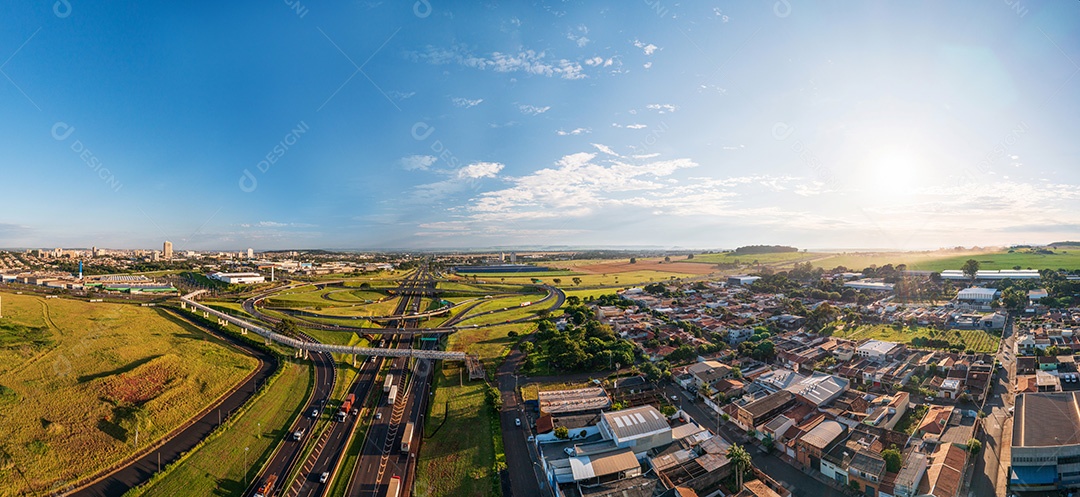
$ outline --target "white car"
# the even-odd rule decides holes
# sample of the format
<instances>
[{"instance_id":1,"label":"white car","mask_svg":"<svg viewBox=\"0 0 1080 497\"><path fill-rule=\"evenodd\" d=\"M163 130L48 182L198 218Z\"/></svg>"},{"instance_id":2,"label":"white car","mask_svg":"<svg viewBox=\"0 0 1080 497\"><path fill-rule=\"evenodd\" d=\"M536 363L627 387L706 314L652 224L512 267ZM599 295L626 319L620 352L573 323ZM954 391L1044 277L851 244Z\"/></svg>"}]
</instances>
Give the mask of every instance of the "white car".
<instances>
[{"instance_id":1,"label":"white car","mask_svg":"<svg viewBox=\"0 0 1080 497\"><path fill-rule=\"evenodd\" d=\"M323 472L320 476L319 480L321 484L322 483L326 483L328 480L329 476L329 472Z\"/></svg>"}]
</instances>

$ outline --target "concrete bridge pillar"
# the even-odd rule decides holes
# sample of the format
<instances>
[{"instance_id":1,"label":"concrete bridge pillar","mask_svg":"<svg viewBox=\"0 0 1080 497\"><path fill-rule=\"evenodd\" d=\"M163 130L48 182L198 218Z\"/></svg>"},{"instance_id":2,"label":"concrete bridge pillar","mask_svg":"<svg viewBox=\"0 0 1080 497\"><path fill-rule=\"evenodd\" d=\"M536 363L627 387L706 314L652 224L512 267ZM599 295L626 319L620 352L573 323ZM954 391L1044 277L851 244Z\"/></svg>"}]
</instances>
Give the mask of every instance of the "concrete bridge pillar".
<instances>
[{"instance_id":1,"label":"concrete bridge pillar","mask_svg":"<svg viewBox=\"0 0 1080 497\"><path fill-rule=\"evenodd\" d=\"M209 314L208 312L204 312L203 314L204 318L209 318Z\"/></svg>"},{"instance_id":2,"label":"concrete bridge pillar","mask_svg":"<svg viewBox=\"0 0 1080 497\"><path fill-rule=\"evenodd\" d=\"M240 332L242 336L247 334L247 329L242 327Z\"/></svg>"},{"instance_id":3,"label":"concrete bridge pillar","mask_svg":"<svg viewBox=\"0 0 1080 497\"><path fill-rule=\"evenodd\" d=\"M354 354L352 356L352 367L356 367L356 362L357 356L358 355Z\"/></svg>"}]
</instances>

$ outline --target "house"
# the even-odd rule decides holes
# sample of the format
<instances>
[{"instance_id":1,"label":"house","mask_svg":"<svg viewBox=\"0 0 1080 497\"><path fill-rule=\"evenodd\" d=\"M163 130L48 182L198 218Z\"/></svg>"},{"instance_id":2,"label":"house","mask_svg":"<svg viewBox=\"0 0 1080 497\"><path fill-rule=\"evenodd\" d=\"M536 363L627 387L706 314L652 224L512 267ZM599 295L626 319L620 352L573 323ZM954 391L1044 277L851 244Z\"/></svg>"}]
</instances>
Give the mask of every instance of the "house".
<instances>
[{"instance_id":1,"label":"house","mask_svg":"<svg viewBox=\"0 0 1080 497\"><path fill-rule=\"evenodd\" d=\"M849 465L849 482L858 483L859 491L868 497L877 497L879 488L885 474L886 464L882 456L878 453L863 449L856 452Z\"/></svg>"},{"instance_id":2,"label":"house","mask_svg":"<svg viewBox=\"0 0 1080 497\"><path fill-rule=\"evenodd\" d=\"M1034 374L1037 367L1037 359L1034 357L1027 356L1023 357L1017 357L1015 362L1016 372L1017 376L1021 375Z\"/></svg>"},{"instance_id":3,"label":"house","mask_svg":"<svg viewBox=\"0 0 1080 497\"><path fill-rule=\"evenodd\" d=\"M782 390L768 395L761 399L743 406L736 406L737 410L736 415L733 419L744 429L756 429L756 427L770 420L778 414L786 410L796 402L794 394L785 390Z\"/></svg>"},{"instance_id":4,"label":"house","mask_svg":"<svg viewBox=\"0 0 1080 497\"><path fill-rule=\"evenodd\" d=\"M698 390L705 385L711 385L716 381L732 377L733 369L730 367L717 361L705 361L692 364L687 368L687 372L693 377L693 383Z\"/></svg>"},{"instance_id":5,"label":"house","mask_svg":"<svg viewBox=\"0 0 1080 497\"><path fill-rule=\"evenodd\" d=\"M897 497L915 497L918 493L919 485L927 471L928 465L927 456L920 452L911 452L904 460L903 464L894 482L894 490L893 494Z\"/></svg>"},{"instance_id":6,"label":"house","mask_svg":"<svg viewBox=\"0 0 1080 497\"><path fill-rule=\"evenodd\" d=\"M835 421L827 420L822 422L796 440L796 460L805 467L820 471L821 458L847 430L845 426Z\"/></svg>"},{"instance_id":7,"label":"house","mask_svg":"<svg viewBox=\"0 0 1080 497\"><path fill-rule=\"evenodd\" d=\"M932 455L930 465L926 471L926 475L919 487L919 494L933 495L937 497L957 497L963 478L963 472L967 459L967 451L953 444L941 444Z\"/></svg>"}]
</instances>

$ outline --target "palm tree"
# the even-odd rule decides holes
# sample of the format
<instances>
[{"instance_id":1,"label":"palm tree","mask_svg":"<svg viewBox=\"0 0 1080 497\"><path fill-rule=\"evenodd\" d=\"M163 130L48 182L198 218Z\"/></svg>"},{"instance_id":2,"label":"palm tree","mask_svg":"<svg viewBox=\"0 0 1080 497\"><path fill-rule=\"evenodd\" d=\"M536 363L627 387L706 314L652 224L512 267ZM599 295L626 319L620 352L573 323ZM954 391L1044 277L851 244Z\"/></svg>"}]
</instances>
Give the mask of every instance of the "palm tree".
<instances>
[{"instance_id":1,"label":"palm tree","mask_svg":"<svg viewBox=\"0 0 1080 497\"><path fill-rule=\"evenodd\" d=\"M733 444L728 449L726 453L726 457L735 464L737 485L740 492L743 487L743 476L747 468L751 466L752 462L750 454L741 446L737 444Z\"/></svg>"}]
</instances>

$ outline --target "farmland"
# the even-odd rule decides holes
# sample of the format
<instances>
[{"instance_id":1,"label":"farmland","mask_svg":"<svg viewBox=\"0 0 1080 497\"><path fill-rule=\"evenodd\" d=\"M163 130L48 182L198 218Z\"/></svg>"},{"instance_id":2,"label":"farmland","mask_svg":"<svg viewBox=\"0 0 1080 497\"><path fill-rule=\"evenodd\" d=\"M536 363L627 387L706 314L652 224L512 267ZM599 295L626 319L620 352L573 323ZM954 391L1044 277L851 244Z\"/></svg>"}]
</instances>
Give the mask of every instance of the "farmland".
<instances>
[{"instance_id":1,"label":"farmland","mask_svg":"<svg viewBox=\"0 0 1080 497\"><path fill-rule=\"evenodd\" d=\"M172 431L229 390L255 368L256 360L226 346L223 342L159 310L133 306L3 294L4 316L0 322L0 332L6 339L0 346L0 382L5 397L0 418L4 464L0 464L0 495L38 493L58 483L73 480L105 468ZM139 428L138 448L135 443L135 429Z\"/></svg>"},{"instance_id":2,"label":"farmland","mask_svg":"<svg viewBox=\"0 0 1080 497\"><path fill-rule=\"evenodd\" d=\"M855 340L874 339L909 344L916 338L923 338L945 340L964 349L984 353L991 353L996 352L1000 339L999 337L982 330L937 330L925 327L900 327L888 325L864 325L853 328L834 332L833 336Z\"/></svg>"}]
</instances>

